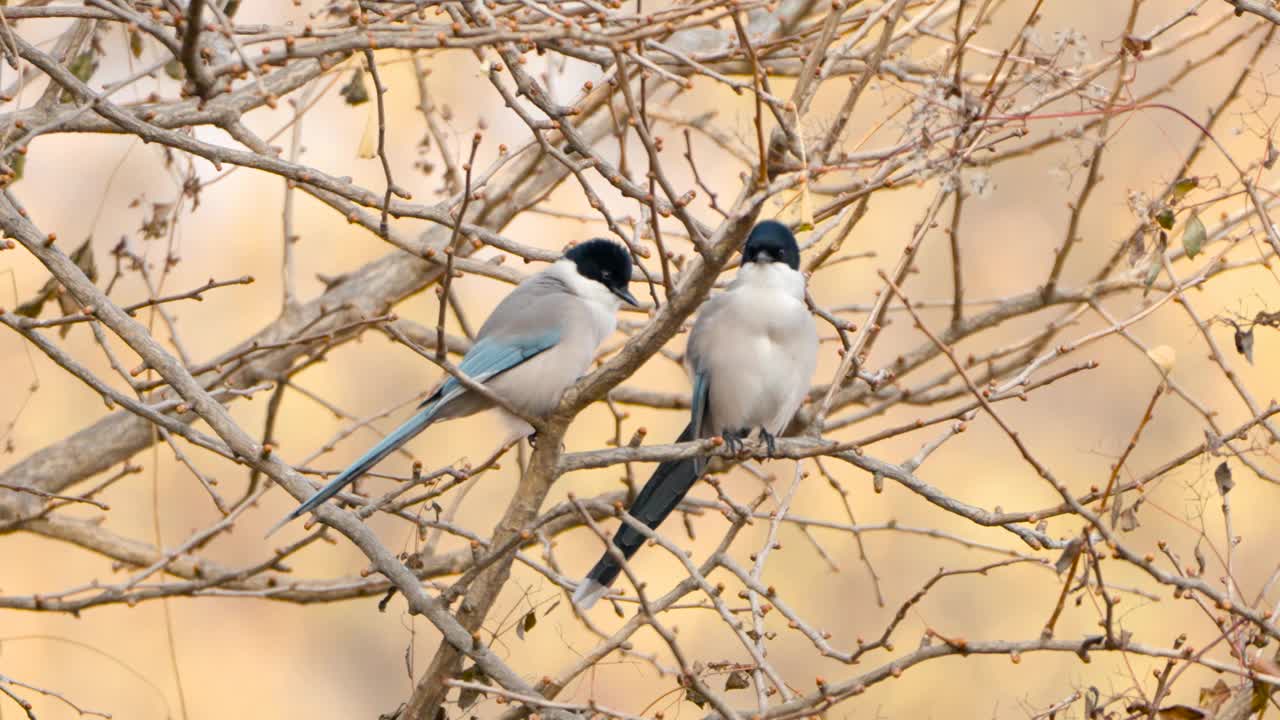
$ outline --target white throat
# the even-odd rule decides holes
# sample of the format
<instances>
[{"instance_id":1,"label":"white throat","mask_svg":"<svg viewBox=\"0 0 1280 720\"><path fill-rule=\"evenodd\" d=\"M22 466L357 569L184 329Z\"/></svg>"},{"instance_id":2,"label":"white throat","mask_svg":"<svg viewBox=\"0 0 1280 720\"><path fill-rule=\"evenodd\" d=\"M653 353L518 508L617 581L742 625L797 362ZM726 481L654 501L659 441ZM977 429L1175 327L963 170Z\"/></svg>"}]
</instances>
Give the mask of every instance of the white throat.
<instances>
[{"instance_id":1,"label":"white throat","mask_svg":"<svg viewBox=\"0 0 1280 720\"><path fill-rule=\"evenodd\" d=\"M782 292L803 302L805 294L805 279L802 273L781 262L742 264L731 287L755 290L772 290Z\"/></svg>"},{"instance_id":2,"label":"white throat","mask_svg":"<svg viewBox=\"0 0 1280 720\"><path fill-rule=\"evenodd\" d=\"M612 313L617 312L622 301L600 282L585 277L579 274L575 263L571 260L563 258L553 263L549 272L564 283L577 296Z\"/></svg>"}]
</instances>

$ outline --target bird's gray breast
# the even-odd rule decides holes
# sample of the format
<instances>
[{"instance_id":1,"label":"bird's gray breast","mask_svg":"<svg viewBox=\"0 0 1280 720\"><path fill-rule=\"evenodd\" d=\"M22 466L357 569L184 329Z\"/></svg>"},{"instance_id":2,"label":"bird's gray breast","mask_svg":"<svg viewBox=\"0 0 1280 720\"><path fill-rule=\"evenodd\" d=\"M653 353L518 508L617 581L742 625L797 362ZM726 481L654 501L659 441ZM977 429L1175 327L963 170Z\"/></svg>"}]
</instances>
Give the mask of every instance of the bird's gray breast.
<instances>
[{"instance_id":1,"label":"bird's gray breast","mask_svg":"<svg viewBox=\"0 0 1280 720\"><path fill-rule=\"evenodd\" d=\"M699 318L690 339L689 354L691 369L709 374L708 416L704 426L709 434L746 428L764 427L774 434L782 431L801 403L810 383L816 359L816 330L811 316L803 303L788 293L770 288L745 288L722 294L714 299Z\"/></svg>"},{"instance_id":2,"label":"bird's gray breast","mask_svg":"<svg viewBox=\"0 0 1280 720\"><path fill-rule=\"evenodd\" d=\"M552 330L559 332L559 341L550 348L492 379L487 385L519 410L531 415L544 415L554 409L564 391L581 377L592 364L597 346L613 331L616 324L615 314L609 309L573 293L563 281L548 272L532 278L507 297L486 323L486 329L494 336L536 336Z\"/></svg>"}]
</instances>

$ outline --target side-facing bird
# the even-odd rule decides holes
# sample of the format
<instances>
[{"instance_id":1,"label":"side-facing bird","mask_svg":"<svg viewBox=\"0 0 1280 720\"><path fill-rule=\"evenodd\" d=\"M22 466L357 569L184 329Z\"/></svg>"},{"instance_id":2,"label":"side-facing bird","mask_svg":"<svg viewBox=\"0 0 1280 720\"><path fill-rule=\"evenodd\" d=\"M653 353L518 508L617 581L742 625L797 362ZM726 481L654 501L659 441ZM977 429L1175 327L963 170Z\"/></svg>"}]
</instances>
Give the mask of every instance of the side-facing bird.
<instances>
[{"instance_id":1,"label":"side-facing bird","mask_svg":"<svg viewBox=\"0 0 1280 720\"><path fill-rule=\"evenodd\" d=\"M684 363L693 383L691 419L677 442L720 435L735 451L749 434L758 430L771 455L775 450L775 437L785 429L805 399L816 364L818 341L815 323L805 301L806 281L799 269L799 249L791 230L776 221L763 221L753 228L743 248L740 271L726 291L708 300L701 309L688 340ZM662 462L628 509L629 515L655 530L679 504L706 467L705 457ZM606 594L622 568L607 550L574 592L573 601L585 610ZM611 541L626 559L632 557L646 539L639 531L624 523Z\"/></svg>"},{"instance_id":2,"label":"side-facing bird","mask_svg":"<svg viewBox=\"0 0 1280 720\"><path fill-rule=\"evenodd\" d=\"M555 408L563 392L587 372L598 346L616 328L616 314L622 301L634 306L639 304L628 289L632 269L629 252L617 243L595 238L577 245L546 269L524 280L499 303L476 335L475 343L458 365L458 370L471 380L480 383L515 410L529 416L545 415ZM495 406L491 399L467 389L452 375L420 405L417 413L373 447L270 530L272 534L276 529L323 504L387 456L435 422L471 415ZM532 430L527 423L511 417L525 434Z\"/></svg>"}]
</instances>

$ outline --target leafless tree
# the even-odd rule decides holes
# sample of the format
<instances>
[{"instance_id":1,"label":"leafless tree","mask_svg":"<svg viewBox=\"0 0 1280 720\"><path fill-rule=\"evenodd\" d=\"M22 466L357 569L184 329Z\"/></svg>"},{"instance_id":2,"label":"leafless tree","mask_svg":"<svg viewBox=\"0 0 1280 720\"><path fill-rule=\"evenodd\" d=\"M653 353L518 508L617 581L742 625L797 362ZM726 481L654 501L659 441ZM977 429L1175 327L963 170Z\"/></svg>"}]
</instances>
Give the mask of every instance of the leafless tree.
<instances>
[{"instance_id":1,"label":"leafless tree","mask_svg":"<svg viewBox=\"0 0 1280 720\"><path fill-rule=\"evenodd\" d=\"M71 614L90 624L112 605L236 603L247 616L274 602L302 615L336 602L354 614L403 611L410 690L378 711L398 718L652 717L699 708L710 717L872 716L897 686L922 697L956 695L963 664L1044 656L1102 658L1107 669L1039 679L1053 697L1032 696L1013 671L971 696L1012 717L1246 718L1276 705L1280 560L1274 518L1280 479L1276 349L1280 304L1275 75L1278 10L1262 0L1133 0L1096 4L1014 0L417 0L251 3L228 0L31 1L0 6L0 229L15 296L5 324L4 441L13 459L0 474L0 559L72 549L101 561L71 585L43 589L39 577L0 578L5 619ZM325 454L358 452L432 381L369 413L347 407L314 377L360 344L451 374L488 302L536 264L595 234L627 244L647 306L622 318L618 337L538 429L538 443L490 442L481 460L465 462L427 437L280 538L259 540L262 530L344 463ZM649 427L679 424L688 393L672 382L690 317L731 274L747 230L761 218L778 216L797 230L823 335L821 375L771 463L758 446L732 457L719 439L674 444ZM140 225L125 237L64 238L59 196L82 176L61 147L133 137L175 190L124 208ZM200 238L209 195L253 192L254 176L283 180L280 224L236 246L262 248L232 276L213 277L180 261L179 235ZM699 454L720 460L669 523L653 534L622 511L654 462ZM0 710L108 716L74 674L28 678L10 649L0 659ZM626 568L620 596L584 614L566 596L620 521L644 529L651 546ZM160 445L180 463L165 488L186 498L183 538L148 537L129 519L152 511L130 487L158 474ZM344 220L386 247L383 256L307 279L308 257L339 257L337 239L298 233L301 216ZM374 183L307 159L305 142L328 142L355 118L366 132L336 155L379 169ZM1104 469L1071 458L1054 441L1091 423L1126 428L1100 448ZM620 658L660 691L644 696L582 682ZM52 413L58 386L86 386L107 410ZM1018 611L1044 619L1033 628L989 636L975 617ZM962 619L921 610L955 586L974 600ZM181 717L210 713L188 704L172 621L166 625ZM1110 387L1087 411L1057 413L1065 397ZM907 687L896 678L950 658L949 670ZM254 317L268 281L279 307L265 327ZM1048 220L1025 228L997 209L1013 204ZM557 660L516 646L535 642L573 648ZM180 323L197 302L216 333ZM990 510L973 498L979 484L1008 499ZM623 485L598 493L582 482L603 472ZM333 575L352 545L363 559ZM1160 161L1132 162L1159 145ZM295 662L327 662L281 648ZM412 96L415 116L392 107Z\"/></svg>"}]
</instances>

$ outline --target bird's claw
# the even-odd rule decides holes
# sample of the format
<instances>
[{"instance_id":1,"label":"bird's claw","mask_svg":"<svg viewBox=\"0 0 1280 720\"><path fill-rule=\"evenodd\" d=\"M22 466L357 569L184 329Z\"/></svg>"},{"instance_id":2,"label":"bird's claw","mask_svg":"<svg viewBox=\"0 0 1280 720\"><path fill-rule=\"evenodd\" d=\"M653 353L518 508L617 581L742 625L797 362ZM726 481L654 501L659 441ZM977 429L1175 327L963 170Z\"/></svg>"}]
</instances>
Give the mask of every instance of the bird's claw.
<instances>
[{"instance_id":1,"label":"bird's claw","mask_svg":"<svg viewBox=\"0 0 1280 720\"><path fill-rule=\"evenodd\" d=\"M772 459L777 457L777 453L776 440L775 436L762 426L760 429L760 436L765 444L767 452L767 457Z\"/></svg>"},{"instance_id":2,"label":"bird's claw","mask_svg":"<svg viewBox=\"0 0 1280 720\"><path fill-rule=\"evenodd\" d=\"M729 451L731 456L736 456L741 453L743 446L742 438L744 434L739 431L735 431L726 429L722 433L722 437L726 446Z\"/></svg>"}]
</instances>

